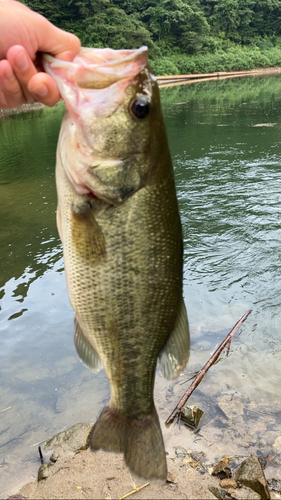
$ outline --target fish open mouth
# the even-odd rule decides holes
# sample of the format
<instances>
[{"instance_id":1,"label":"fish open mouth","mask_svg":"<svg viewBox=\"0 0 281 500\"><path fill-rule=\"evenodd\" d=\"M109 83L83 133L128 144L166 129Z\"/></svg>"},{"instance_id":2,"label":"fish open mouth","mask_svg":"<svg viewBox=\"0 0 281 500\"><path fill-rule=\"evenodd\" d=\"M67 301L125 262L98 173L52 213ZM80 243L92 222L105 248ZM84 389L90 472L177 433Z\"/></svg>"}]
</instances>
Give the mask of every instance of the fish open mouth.
<instances>
[{"instance_id":1,"label":"fish open mouth","mask_svg":"<svg viewBox=\"0 0 281 500\"><path fill-rule=\"evenodd\" d=\"M122 101L126 88L147 65L148 51L147 47L144 46L136 50L122 50L104 49L82 48L80 52L71 63L57 59L48 54L43 54L43 63L45 71L51 75L55 80L62 96L68 109L72 115L77 117L83 108L90 107L96 116L104 117L111 115Z\"/></svg>"},{"instance_id":2,"label":"fish open mouth","mask_svg":"<svg viewBox=\"0 0 281 500\"><path fill-rule=\"evenodd\" d=\"M99 89L105 88L118 81L136 76L147 64L148 52L148 48L144 46L136 50L91 49L87 48L82 48L80 52L72 62L61 61L48 54L43 54L43 62L45 70L49 73L53 71L56 79L60 76L67 76L69 80L75 82L80 88Z\"/></svg>"},{"instance_id":3,"label":"fish open mouth","mask_svg":"<svg viewBox=\"0 0 281 500\"><path fill-rule=\"evenodd\" d=\"M93 180L93 175L98 176L97 171L100 164L103 170L118 171L122 165L122 161L115 157L114 151L108 159L108 150L104 151L105 140L110 122L107 119L112 117L124 103L128 94L127 89L130 85L138 84L142 72L148 77L148 70L147 65L148 51L147 47L142 47L136 50L121 50L82 48L80 53L76 56L72 62L62 61L47 54L43 54L43 62L46 72L52 76L57 84L68 111L64 121L65 125L61 132L61 140L65 143L61 153L64 157L61 161L67 176L75 190L80 194L87 194L92 193L93 197L98 196L92 188ZM98 182L103 186L100 190L103 194L99 198L103 200L112 199L112 193L108 194L106 190L106 182ZM113 200L120 203L127 195L125 191L118 192L119 186ZM107 155L105 159L102 150ZM94 173L91 168L95 166Z\"/></svg>"}]
</instances>

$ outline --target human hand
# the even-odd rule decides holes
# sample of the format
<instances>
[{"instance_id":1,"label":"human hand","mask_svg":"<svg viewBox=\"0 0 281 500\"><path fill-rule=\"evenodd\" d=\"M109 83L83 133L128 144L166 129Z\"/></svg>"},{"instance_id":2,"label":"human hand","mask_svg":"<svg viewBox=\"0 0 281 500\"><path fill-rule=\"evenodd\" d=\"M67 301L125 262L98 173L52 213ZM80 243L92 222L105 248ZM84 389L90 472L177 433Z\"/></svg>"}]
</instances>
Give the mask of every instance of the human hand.
<instances>
[{"instance_id":1,"label":"human hand","mask_svg":"<svg viewBox=\"0 0 281 500\"><path fill-rule=\"evenodd\" d=\"M39 52L47 52L60 59L67 61L72 61L80 49L80 41L76 36L61 30L53 25L45 18L19 2L12 0L0 0L0 31L1 35L0 44L0 108L7 108L16 107L29 102L39 101L49 106L53 106L61 98L57 85L51 76L44 72Z\"/></svg>"}]
</instances>

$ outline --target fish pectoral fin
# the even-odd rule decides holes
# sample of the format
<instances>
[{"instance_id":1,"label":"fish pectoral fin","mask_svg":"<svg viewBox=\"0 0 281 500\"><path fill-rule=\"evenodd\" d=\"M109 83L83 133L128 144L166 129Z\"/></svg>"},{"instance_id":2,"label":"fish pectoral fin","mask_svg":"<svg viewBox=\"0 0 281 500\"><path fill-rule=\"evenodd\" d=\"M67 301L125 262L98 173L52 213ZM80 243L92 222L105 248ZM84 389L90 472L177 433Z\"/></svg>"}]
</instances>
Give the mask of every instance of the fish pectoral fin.
<instances>
[{"instance_id":1,"label":"fish pectoral fin","mask_svg":"<svg viewBox=\"0 0 281 500\"><path fill-rule=\"evenodd\" d=\"M176 379L185 367L189 359L190 343L189 328L186 310L183 298L182 299L178 315L174 329L170 335L165 346L160 353L158 359L160 368L164 378L171 380Z\"/></svg>"},{"instance_id":2,"label":"fish pectoral fin","mask_svg":"<svg viewBox=\"0 0 281 500\"><path fill-rule=\"evenodd\" d=\"M106 245L104 236L97 222L90 202L86 201L79 206L77 205L71 205L71 224L72 242L77 252L82 259L92 263L92 264L104 262L106 255Z\"/></svg>"},{"instance_id":3,"label":"fish pectoral fin","mask_svg":"<svg viewBox=\"0 0 281 500\"><path fill-rule=\"evenodd\" d=\"M102 364L100 358L98 354L94 348L85 336L76 318L74 320L75 327L74 340L74 344L78 355L82 362L89 368L93 371L98 371L102 368Z\"/></svg>"},{"instance_id":4,"label":"fish pectoral fin","mask_svg":"<svg viewBox=\"0 0 281 500\"><path fill-rule=\"evenodd\" d=\"M57 207L56 217L57 227L60 239L63 244L62 233L62 226L61 213L59 203Z\"/></svg>"},{"instance_id":5,"label":"fish pectoral fin","mask_svg":"<svg viewBox=\"0 0 281 500\"><path fill-rule=\"evenodd\" d=\"M145 415L143 417L135 418L123 414L117 411L114 407L109 406L104 408L99 418L93 428L91 439L91 450L96 451L100 449L107 451L120 452L124 453L125 462L131 473L140 478L151 481L156 480L166 481L167 472L165 450L159 420L155 408L153 408L151 414Z\"/></svg>"}]
</instances>

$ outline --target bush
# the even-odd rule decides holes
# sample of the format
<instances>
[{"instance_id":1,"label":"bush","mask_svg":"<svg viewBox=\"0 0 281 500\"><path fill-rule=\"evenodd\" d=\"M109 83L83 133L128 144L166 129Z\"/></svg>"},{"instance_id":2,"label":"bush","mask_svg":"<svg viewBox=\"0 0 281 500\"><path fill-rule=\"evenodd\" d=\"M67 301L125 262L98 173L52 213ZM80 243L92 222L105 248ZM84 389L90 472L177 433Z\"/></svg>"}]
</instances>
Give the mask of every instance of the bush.
<instances>
[{"instance_id":1,"label":"bush","mask_svg":"<svg viewBox=\"0 0 281 500\"><path fill-rule=\"evenodd\" d=\"M176 64L174 64L170 58L166 57L161 57L163 58L158 58L149 62L152 70L155 74L159 76L161 75L165 76L166 75L175 75L179 74L179 69Z\"/></svg>"},{"instance_id":2,"label":"bush","mask_svg":"<svg viewBox=\"0 0 281 500\"><path fill-rule=\"evenodd\" d=\"M242 47L239 45L232 45L226 50L219 49L213 53L205 53L197 55L177 54L173 54L160 58L155 59L152 64L153 69L157 75L187 74L210 73L215 72L248 70L258 68L262 68L281 65L281 51L277 44L281 42L278 40L275 47L271 47L263 50L257 46ZM269 47L271 42L264 46Z\"/></svg>"}]
</instances>

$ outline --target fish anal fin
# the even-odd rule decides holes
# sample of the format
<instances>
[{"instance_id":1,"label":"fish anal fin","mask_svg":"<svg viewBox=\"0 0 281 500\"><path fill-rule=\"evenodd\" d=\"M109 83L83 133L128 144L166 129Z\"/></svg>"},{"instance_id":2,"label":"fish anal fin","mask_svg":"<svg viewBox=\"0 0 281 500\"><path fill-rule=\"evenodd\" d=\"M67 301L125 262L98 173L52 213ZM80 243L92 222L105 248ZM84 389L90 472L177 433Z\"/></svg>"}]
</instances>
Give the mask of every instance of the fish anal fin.
<instances>
[{"instance_id":1,"label":"fish anal fin","mask_svg":"<svg viewBox=\"0 0 281 500\"><path fill-rule=\"evenodd\" d=\"M89 341L85 336L76 318L75 317L74 324L75 324L74 343L77 353L82 362L89 368L93 371L98 371L102 368L102 364L99 355Z\"/></svg>"},{"instance_id":2,"label":"fish anal fin","mask_svg":"<svg viewBox=\"0 0 281 500\"><path fill-rule=\"evenodd\" d=\"M190 349L190 341L188 320L185 306L183 298L182 298L177 319L175 325L174 329L170 335L165 346L160 353L158 358L161 371L164 377L169 380L172 380L177 378L188 362Z\"/></svg>"},{"instance_id":3,"label":"fish anal fin","mask_svg":"<svg viewBox=\"0 0 281 500\"><path fill-rule=\"evenodd\" d=\"M142 479L151 481L155 480L162 481L166 481L167 471L166 458L162 434L157 413L154 407L151 414L138 418L131 418L120 414L111 407L106 407L101 414L93 428L91 440L91 450L94 451L101 449L106 451L123 452L125 461L131 473L137 477Z\"/></svg>"}]
</instances>

